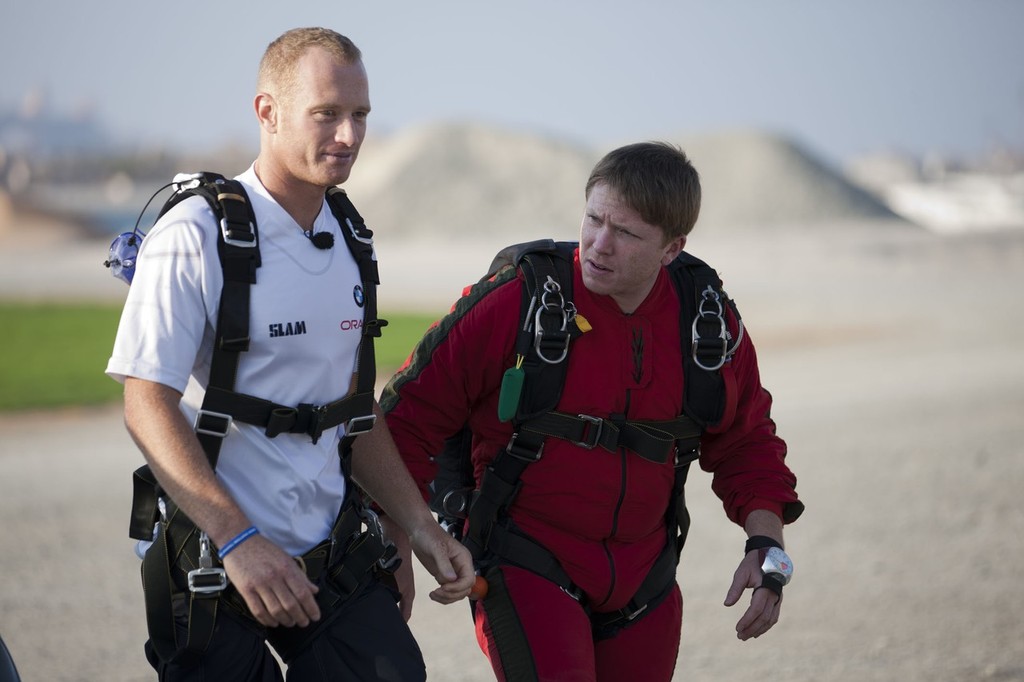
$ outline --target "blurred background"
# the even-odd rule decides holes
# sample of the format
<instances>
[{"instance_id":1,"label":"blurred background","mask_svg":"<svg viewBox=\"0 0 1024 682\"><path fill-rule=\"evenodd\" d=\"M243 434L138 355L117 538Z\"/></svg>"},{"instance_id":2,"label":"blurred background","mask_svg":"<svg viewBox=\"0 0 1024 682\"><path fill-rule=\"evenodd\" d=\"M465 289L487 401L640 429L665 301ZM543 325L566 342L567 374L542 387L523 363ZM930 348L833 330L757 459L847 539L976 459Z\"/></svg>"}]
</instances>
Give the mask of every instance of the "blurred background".
<instances>
[{"instance_id":1,"label":"blurred background","mask_svg":"<svg viewBox=\"0 0 1024 682\"><path fill-rule=\"evenodd\" d=\"M363 51L371 82L371 134L350 185L379 235L429 236L523 229L575 231L583 178L593 161L617 143L662 138L683 144L704 175L707 194L701 225L896 217L939 232L1021 228L1024 218L1024 5L1006 0L908 0L904 2L676 2L645 0L633 3L525 1L500 5L449 0L429 3L363 3L316 0L284 6L260 2L168 6L119 0L88 4L41 0L7 7L0 30L0 230L17 230L27 214L58 216L102 235L130 229L147 197L179 170L215 169L228 174L244 170L254 157L258 138L251 106L258 61L266 44L289 27L327 25L353 38Z\"/></svg>"},{"instance_id":2,"label":"blurred background","mask_svg":"<svg viewBox=\"0 0 1024 682\"><path fill-rule=\"evenodd\" d=\"M422 331L398 334L406 310L424 327L481 274L498 247L532 237L576 238L591 164L616 145L655 138L680 144L700 171L704 193L700 220L687 248L717 267L743 314L808 513L786 532L797 570L780 624L766 638L739 644L732 631L739 614L721 605L742 544L742 531L727 521L703 471L691 469L686 495L694 522L679 571L687 607L676 677L690 682L747 680L916 682L1024 681L1024 627L1021 623L1020 567L1024 562L1024 307L1024 3L1014 0L778 0L633 0L366 2L331 1L206 3L32 1L5 5L0 14L0 628L26 680L145 680L153 677L140 651L145 633L136 559L125 531L130 501L129 474L142 460L123 427L118 386L102 375L127 289L101 266L112 236L131 228L150 195L180 171L242 172L256 155L258 136L251 104L258 61L267 44L288 28L324 24L350 36L363 49L373 105L369 135L346 188L375 233L381 270L380 304L399 361ZM473 682L491 677L463 605L445 609L420 598L411 622L434 680ZM422 571L417 577L421 596L432 587ZM27 400L46 387L50 403Z\"/></svg>"}]
</instances>

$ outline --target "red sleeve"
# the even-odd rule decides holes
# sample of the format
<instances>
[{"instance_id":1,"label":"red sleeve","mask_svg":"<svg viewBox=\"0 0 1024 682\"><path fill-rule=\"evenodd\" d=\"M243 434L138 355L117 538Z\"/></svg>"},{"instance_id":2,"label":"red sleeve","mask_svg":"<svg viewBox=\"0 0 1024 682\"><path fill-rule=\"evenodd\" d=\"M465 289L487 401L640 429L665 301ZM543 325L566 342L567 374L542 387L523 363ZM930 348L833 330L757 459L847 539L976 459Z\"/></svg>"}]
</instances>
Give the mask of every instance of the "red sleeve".
<instances>
[{"instance_id":1,"label":"red sleeve","mask_svg":"<svg viewBox=\"0 0 1024 682\"><path fill-rule=\"evenodd\" d=\"M722 370L726 382L729 406L735 410L732 418L709 430L702 439L700 467L713 474L712 489L722 501L728 518L742 526L750 512L759 509L775 512L786 524L795 521L804 509L795 492L796 478L785 463L787 449L784 441L776 435L776 426L770 415L772 397L761 385L755 350L749 335L745 335L732 359Z\"/></svg>"},{"instance_id":2,"label":"red sleeve","mask_svg":"<svg viewBox=\"0 0 1024 682\"><path fill-rule=\"evenodd\" d=\"M513 362L515 334L521 299L521 279L507 280L473 289L455 304L451 312L427 332L402 370L392 378L383 391L381 404L386 414L386 421L406 465L426 498L429 494L427 486L435 478L437 467L434 458L441 452L445 440L462 430L477 407L496 401L503 373Z\"/></svg>"}]
</instances>

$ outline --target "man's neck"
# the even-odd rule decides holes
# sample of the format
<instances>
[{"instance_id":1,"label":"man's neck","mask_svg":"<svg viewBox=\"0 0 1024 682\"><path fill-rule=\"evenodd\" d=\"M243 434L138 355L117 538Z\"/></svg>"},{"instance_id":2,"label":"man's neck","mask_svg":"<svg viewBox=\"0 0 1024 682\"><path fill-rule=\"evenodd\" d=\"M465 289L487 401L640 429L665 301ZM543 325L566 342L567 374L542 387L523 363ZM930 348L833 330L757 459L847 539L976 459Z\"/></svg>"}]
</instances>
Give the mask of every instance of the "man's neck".
<instances>
[{"instance_id":1,"label":"man's neck","mask_svg":"<svg viewBox=\"0 0 1024 682\"><path fill-rule=\"evenodd\" d=\"M257 177L271 196L293 219L303 231L310 231L322 208L324 193L327 189L301 182L258 158L253 168Z\"/></svg>"}]
</instances>

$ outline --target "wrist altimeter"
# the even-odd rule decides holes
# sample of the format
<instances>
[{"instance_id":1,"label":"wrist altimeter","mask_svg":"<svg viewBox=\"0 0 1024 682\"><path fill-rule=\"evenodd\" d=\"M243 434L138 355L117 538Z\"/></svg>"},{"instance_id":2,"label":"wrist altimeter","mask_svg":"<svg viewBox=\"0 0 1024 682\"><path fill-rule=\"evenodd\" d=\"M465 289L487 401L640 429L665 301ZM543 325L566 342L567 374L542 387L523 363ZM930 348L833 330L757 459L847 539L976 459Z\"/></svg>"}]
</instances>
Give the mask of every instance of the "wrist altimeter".
<instances>
[{"instance_id":1,"label":"wrist altimeter","mask_svg":"<svg viewBox=\"0 0 1024 682\"><path fill-rule=\"evenodd\" d=\"M783 586L787 585L791 581L793 570L793 563L781 546L779 542L766 536L753 536L746 541L745 552L757 551L761 570L764 576L761 586L769 589L781 596Z\"/></svg>"}]
</instances>

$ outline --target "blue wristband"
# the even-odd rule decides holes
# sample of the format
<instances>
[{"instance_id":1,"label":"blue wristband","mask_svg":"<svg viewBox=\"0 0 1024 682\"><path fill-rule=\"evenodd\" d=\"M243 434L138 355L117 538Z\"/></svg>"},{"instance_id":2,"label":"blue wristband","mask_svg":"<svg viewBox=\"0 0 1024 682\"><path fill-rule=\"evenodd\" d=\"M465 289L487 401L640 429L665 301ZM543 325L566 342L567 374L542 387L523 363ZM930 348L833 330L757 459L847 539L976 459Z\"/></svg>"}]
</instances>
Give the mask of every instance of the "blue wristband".
<instances>
[{"instance_id":1,"label":"blue wristband","mask_svg":"<svg viewBox=\"0 0 1024 682\"><path fill-rule=\"evenodd\" d=\"M226 543L223 547L218 550L218 555L222 561L228 554L248 539L255 535L259 534L258 528L251 526Z\"/></svg>"}]
</instances>

